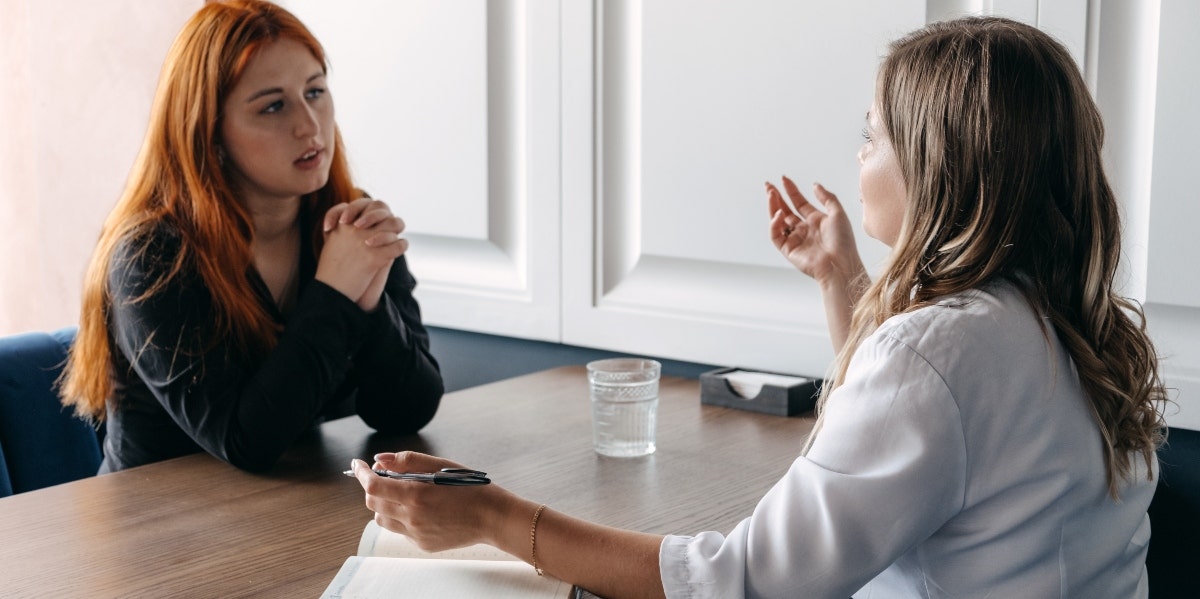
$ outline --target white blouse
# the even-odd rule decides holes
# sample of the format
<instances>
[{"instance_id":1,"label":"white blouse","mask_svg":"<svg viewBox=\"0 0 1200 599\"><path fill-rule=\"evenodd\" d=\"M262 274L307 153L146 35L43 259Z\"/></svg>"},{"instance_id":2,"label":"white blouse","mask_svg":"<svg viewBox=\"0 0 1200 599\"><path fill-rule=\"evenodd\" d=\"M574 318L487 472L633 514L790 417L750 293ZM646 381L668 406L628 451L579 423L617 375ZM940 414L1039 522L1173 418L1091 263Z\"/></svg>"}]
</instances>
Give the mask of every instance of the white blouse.
<instances>
[{"instance_id":1,"label":"white blouse","mask_svg":"<svg viewBox=\"0 0 1200 599\"><path fill-rule=\"evenodd\" d=\"M844 384L828 399L824 422L809 453L797 459L785 475L726 537L716 532L666 537L660 548L660 568L668 598L760 598L1023 597L1147 597L1145 558L1151 528L1146 514L1155 486L1140 455L1134 458L1136 475L1122 486L1119 503L1108 495L1101 437L1069 356L1047 323L1048 339L1027 303L1011 284L996 284L887 321L854 353Z\"/></svg>"}]
</instances>

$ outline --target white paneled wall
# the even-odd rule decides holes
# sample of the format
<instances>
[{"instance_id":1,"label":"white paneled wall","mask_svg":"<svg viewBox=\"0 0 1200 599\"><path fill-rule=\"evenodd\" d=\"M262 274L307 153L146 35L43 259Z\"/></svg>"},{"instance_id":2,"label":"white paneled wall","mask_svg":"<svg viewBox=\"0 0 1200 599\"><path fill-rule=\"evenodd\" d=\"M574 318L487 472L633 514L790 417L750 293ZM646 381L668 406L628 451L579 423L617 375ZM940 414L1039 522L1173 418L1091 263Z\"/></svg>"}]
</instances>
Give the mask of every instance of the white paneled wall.
<instances>
[{"instance_id":1,"label":"white paneled wall","mask_svg":"<svg viewBox=\"0 0 1200 599\"><path fill-rule=\"evenodd\" d=\"M1151 88L1155 93L1150 102L1154 112L1149 124L1153 132L1152 153L1140 157L1149 173L1149 188L1142 203L1146 221L1146 299L1150 328L1166 358L1167 381L1178 389L1178 412L1171 414L1172 423L1200 430L1200 236L1196 233L1200 218L1200 200L1197 193L1197 165L1200 161L1200 120L1197 113L1197 99L1200 95L1200 46L1196 34L1200 21L1200 3L1193 0L1162 0L1156 20L1158 24L1155 48L1156 77Z\"/></svg>"},{"instance_id":2,"label":"white paneled wall","mask_svg":"<svg viewBox=\"0 0 1200 599\"><path fill-rule=\"evenodd\" d=\"M1146 297L1149 302L1200 309L1200 238L1196 228L1200 221L1200 200L1197 196L1197 181L1194 175L1200 156L1200 118L1197 101L1200 96L1200 56L1197 52L1196 26L1200 21L1200 1L1168 0L1161 4L1157 53L1157 72L1153 82L1158 93L1146 103L1152 106L1153 149L1147 161L1151 171L1149 214L1150 234Z\"/></svg>"},{"instance_id":3,"label":"white paneled wall","mask_svg":"<svg viewBox=\"0 0 1200 599\"><path fill-rule=\"evenodd\" d=\"M1036 24L1062 39L1079 61L1109 123L1109 172L1125 203L1128 220L1124 285L1147 306L1151 330L1166 353L1167 382L1181 390L1172 423L1200 429L1200 243L1190 228L1200 217L1188 174L1196 160L1197 40L1200 10L1191 0L1132 3L1086 0L865 0L853 3L707 0L360 0L350 3L285 1L323 40L333 64L331 83L354 171L362 187L387 200L409 224L410 258L427 322L435 325L686 360L820 375L832 357L817 289L776 255L767 238L763 181L791 175L805 191L816 180L837 193L858 222L856 151L864 113L870 104L876 65L888 41L931 20L969 13L1004 14ZM869 269L881 263L886 249L857 231Z\"/></svg>"},{"instance_id":4,"label":"white paneled wall","mask_svg":"<svg viewBox=\"0 0 1200 599\"><path fill-rule=\"evenodd\" d=\"M504 335L555 341L561 339L560 274L560 71L559 12L558 2L507 0L361 0L350 4L318 0L293 0L283 3L311 28L327 49L332 65L330 83L355 179L372 195L386 200L407 223L411 247L408 257L417 279L425 319L428 323Z\"/></svg>"},{"instance_id":5,"label":"white paneled wall","mask_svg":"<svg viewBox=\"0 0 1200 599\"><path fill-rule=\"evenodd\" d=\"M858 215L856 153L863 118L871 102L876 63L886 39L923 24L925 5L917 0L869 2L869 10L838 8L831 3L687 1L573 3L564 9L564 39L592 38L564 55L564 86L579 97L564 98L564 271L563 342L714 363L821 374L832 356L818 292L814 284L788 266L766 239L767 213L763 182L788 174L800 182L819 181L839 193L853 214ZM863 249L877 261L883 257L883 246L864 239Z\"/></svg>"}]
</instances>

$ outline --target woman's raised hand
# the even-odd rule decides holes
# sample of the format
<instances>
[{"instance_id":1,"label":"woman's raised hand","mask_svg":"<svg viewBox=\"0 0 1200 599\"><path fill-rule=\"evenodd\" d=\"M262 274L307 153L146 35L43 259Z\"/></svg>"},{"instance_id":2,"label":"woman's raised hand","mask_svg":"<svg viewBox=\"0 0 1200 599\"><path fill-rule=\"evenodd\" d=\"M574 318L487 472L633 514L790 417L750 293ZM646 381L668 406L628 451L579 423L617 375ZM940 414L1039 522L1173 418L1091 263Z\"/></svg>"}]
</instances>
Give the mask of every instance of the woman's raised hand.
<instances>
[{"instance_id":1,"label":"woman's raised hand","mask_svg":"<svg viewBox=\"0 0 1200 599\"><path fill-rule=\"evenodd\" d=\"M361 198L352 202L335 205L327 211L323 219L324 246L319 259L316 278L350 298L366 311L372 311L377 307L393 261L408 249L408 241L400 237L405 227L404 221L393 214L386 203L369 198Z\"/></svg>"},{"instance_id":2,"label":"woman's raised hand","mask_svg":"<svg viewBox=\"0 0 1200 599\"><path fill-rule=\"evenodd\" d=\"M784 257L799 270L816 280L821 290L831 341L835 352L840 351L848 336L854 307L862 296L869 280L856 245L851 224L836 196L819 184L814 184L814 195L821 202L824 212L812 205L789 178L783 177L783 186L796 210L789 207L776 187L771 182L766 183L770 216L769 235L772 242Z\"/></svg>"},{"instance_id":3,"label":"woman's raised hand","mask_svg":"<svg viewBox=\"0 0 1200 599\"><path fill-rule=\"evenodd\" d=\"M790 263L823 286L845 284L866 273L857 249L851 224L836 196L819 184L814 184L814 195L821 202L824 212L810 203L789 178L783 176L783 186L795 209L790 208L777 187L769 182L765 183L770 214L769 236L773 244Z\"/></svg>"}]
</instances>

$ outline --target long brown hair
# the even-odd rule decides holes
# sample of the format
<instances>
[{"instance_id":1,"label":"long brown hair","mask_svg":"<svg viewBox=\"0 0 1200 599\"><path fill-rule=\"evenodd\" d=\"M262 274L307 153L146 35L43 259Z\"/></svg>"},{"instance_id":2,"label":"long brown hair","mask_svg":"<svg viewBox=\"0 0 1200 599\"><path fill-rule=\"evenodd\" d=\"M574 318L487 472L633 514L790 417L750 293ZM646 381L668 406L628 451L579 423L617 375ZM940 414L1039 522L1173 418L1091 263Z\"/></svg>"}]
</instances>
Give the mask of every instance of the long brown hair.
<instances>
[{"instance_id":1,"label":"long brown hair","mask_svg":"<svg viewBox=\"0 0 1200 599\"><path fill-rule=\"evenodd\" d=\"M182 27L165 60L154 100L148 130L121 197L107 219L85 276L79 330L68 359L63 386L64 403L86 418L102 420L113 388L110 370L113 349L108 331L111 296L107 284L113 256L122 243L138 243L138 252L146 251L147 232L165 224L180 235L180 250L167 272L136 302L152 295L185 273L198 278L212 296L214 321L202 331L213 339L228 338L250 356L272 348L280 331L246 280L252 261L253 224L247 208L236 197L218 142L224 101L250 62L263 47L284 37L302 43L323 66L327 61L322 47L308 29L292 14L273 3L257 0L230 0L206 4ZM322 214L333 205L356 197L339 132L335 132L335 145L327 185L301 199L308 214ZM314 248L321 248L320 219L316 218L311 232Z\"/></svg>"},{"instance_id":2,"label":"long brown hair","mask_svg":"<svg viewBox=\"0 0 1200 599\"><path fill-rule=\"evenodd\" d=\"M1161 406L1167 397L1140 306L1116 294L1113 284L1121 249L1119 206L1102 168L1103 123L1072 56L1060 43L1034 27L996 17L972 17L929 25L893 43L879 71L875 98L879 119L896 152L907 190L906 220L884 270L855 307L849 338L838 356L821 403L843 381L852 355L861 342L889 317L934 304L941 298L1003 278L1016 283L1034 310L1048 318L1056 334L1070 354L1103 437L1110 493L1116 498L1120 482L1132 472L1131 455L1140 453L1149 468L1162 433Z\"/></svg>"}]
</instances>

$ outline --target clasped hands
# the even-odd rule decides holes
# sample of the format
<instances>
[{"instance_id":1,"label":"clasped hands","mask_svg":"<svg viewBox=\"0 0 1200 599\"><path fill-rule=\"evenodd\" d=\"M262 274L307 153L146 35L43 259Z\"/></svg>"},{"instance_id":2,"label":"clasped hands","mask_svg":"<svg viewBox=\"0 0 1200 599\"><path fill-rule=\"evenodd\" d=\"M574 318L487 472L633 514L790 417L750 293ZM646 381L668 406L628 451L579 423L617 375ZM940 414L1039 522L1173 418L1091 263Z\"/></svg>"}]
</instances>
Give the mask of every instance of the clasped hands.
<instances>
[{"instance_id":1,"label":"clasped hands","mask_svg":"<svg viewBox=\"0 0 1200 599\"><path fill-rule=\"evenodd\" d=\"M409 242L400 236L405 227L404 221L393 214L385 202L369 198L361 198L352 202L335 205L326 212L323 220L324 246L321 252L315 278L330 286L355 302L364 311L371 312L377 308L393 261L405 253Z\"/></svg>"}]
</instances>

